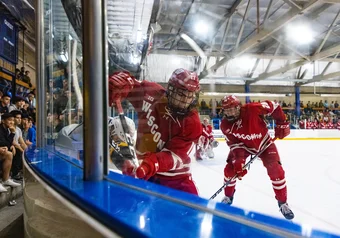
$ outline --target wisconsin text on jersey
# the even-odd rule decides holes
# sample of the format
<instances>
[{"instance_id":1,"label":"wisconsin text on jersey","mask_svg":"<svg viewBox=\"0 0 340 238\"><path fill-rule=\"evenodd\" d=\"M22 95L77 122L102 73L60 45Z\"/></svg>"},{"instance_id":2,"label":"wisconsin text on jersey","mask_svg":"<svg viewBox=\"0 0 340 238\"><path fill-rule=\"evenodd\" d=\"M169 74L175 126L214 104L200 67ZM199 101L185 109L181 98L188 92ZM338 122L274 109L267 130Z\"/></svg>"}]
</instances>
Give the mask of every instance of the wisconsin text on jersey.
<instances>
[{"instance_id":1,"label":"wisconsin text on jersey","mask_svg":"<svg viewBox=\"0 0 340 238\"><path fill-rule=\"evenodd\" d=\"M143 104L142 109L143 112L147 113L146 117L148 120L148 122L147 123L150 128L150 131L153 136L153 141L157 143L157 148L160 150L164 147L165 143L161 138L162 137L161 133L156 130L160 127L158 125L154 123L155 119L155 117L154 116L150 116L153 110L149 108L151 107L151 105L150 103L143 100Z\"/></svg>"}]
</instances>

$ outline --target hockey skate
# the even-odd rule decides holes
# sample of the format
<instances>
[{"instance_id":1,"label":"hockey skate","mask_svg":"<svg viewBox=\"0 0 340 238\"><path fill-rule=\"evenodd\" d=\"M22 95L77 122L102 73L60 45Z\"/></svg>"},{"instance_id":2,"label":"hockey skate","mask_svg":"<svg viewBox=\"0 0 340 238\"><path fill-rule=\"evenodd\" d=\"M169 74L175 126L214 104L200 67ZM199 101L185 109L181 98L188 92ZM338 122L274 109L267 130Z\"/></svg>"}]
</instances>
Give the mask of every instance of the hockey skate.
<instances>
[{"instance_id":1,"label":"hockey skate","mask_svg":"<svg viewBox=\"0 0 340 238\"><path fill-rule=\"evenodd\" d=\"M280 211L286 219L290 220L294 218L294 214L290 208L287 203L283 203L279 202L278 203L280 210Z\"/></svg>"},{"instance_id":2,"label":"hockey skate","mask_svg":"<svg viewBox=\"0 0 340 238\"><path fill-rule=\"evenodd\" d=\"M228 205L232 205L233 201L233 197L230 197L226 196L222 199L221 203L227 204Z\"/></svg>"}]
</instances>

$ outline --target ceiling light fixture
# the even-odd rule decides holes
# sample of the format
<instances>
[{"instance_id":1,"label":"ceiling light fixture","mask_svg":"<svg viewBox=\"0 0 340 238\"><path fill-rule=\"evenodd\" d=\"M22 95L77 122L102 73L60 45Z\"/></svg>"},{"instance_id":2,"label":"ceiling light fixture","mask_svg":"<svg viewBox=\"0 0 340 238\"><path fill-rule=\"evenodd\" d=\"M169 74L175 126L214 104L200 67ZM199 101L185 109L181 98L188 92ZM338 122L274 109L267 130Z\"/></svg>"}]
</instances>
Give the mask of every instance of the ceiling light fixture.
<instances>
[{"instance_id":1,"label":"ceiling light fixture","mask_svg":"<svg viewBox=\"0 0 340 238\"><path fill-rule=\"evenodd\" d=\"M321 97L340 97L340 94L320 94Z\"/></svg>"},{"instance_id":2,"label":"ceiling light fixture","mask_svg":"<svg viewBox=\"0 0 340 238\"><path fill-rule=\"evenodd\" d=\"M297 43L301 45L307 44L311 43L314 39L314 34L310 27L308 25L304 24L293 24L295 25L291 25L287 26L286 31L288 39L292 40Z\"/></svg>"},{"instance_id":3,"label":"ceiling light fixture","mask_svg":"<svg viewBox=\"0 0 340 238\"><path fill-rule=\"evenodd\" d=\"M201 35L205 35L207 34L209 30L209 26L204 22L202 21L200 21L196 23L194 27L194 31L195 30L197 34Z\"/></svg>"}]
</instances>

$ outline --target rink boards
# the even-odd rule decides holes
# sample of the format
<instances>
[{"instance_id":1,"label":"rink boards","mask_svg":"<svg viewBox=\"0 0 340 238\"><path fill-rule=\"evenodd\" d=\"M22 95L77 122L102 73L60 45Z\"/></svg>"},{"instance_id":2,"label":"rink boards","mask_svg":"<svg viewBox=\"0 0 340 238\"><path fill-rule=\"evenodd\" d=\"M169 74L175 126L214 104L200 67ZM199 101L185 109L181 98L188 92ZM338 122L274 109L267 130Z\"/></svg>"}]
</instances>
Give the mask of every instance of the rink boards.
<instances>
[{"instance_id":1,"label":"rink boards","mask_svg":"<svg viewBox=\"0 0 340 238\"><path fill-rule=\"evenodd\" d=\"M284 220L243 209L226 206L214 200L209 200L189 194L174 190L155 184L114 173L110 173L102 181L92 182L83 180L83 170L80 166L44 149L36 150L32 149L27 152L25 160L25 166L27 170L39 183L72 211L77 214L88 224L104 236L109 237L121 236L126 237L250 237L297 237L307 235L322 237L336 237L334 235L310 228L307 234L305 228L297 224ZM36 212L36 216L42 215Z\"/></svg>"},{"instance_id":2,"label":"rink boards","mask_svg":"<svg viewBox=\"0 0 340 238\"><path fill-rule=\"evenodd\" d=\"M289 135L285 138L282 140L340 140L340 130L336 129L317 129L313 130L303 129L293 129L290 131L290 135ZM214 138L215 138L219 141L225 141L225 136L223 135L221 130L213 130ZM269 130L270 137L274 137L274 130Z\"/></svg>"}]
</instances>

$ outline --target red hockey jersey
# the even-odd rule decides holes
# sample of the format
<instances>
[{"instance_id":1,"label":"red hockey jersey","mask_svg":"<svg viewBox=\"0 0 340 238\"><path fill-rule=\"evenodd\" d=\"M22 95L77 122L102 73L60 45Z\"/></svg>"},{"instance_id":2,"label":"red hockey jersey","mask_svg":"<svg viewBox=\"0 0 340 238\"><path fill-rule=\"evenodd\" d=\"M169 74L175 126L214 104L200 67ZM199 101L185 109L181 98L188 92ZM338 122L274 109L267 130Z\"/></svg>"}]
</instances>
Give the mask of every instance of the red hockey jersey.
<instances>
[{"instance_id":1,"label":"red hockey jersey","mask_svg":"<svg viewBox=\"0 0 340 238\"><path fill-rule=\"evenodd\" d=\"M145 81L141 82L134 80L134 87L128 95L126 99L133 105L138 114L138 123L136 147L137 156L141 158L145 152L157 152L157 158L159 162L159 166L158 175L169 176L187 176L190 172L190 164L191 160L189 155L194 145L202 134L202 127L198 113L195 109L189 112L187 116L182 118L172 116L168 108L168 103L165 89L157 83Z\"/></svg>"},{"instance_id":2,"label":"red hockey jersey","mask_svg":"<svg viewBox=\"0 0 340 238\"><path fill-rule=\"evenodd\" d=\"M265 101L260 103L252 103L246 104L241 107L240 116L238 120L234 122L230 122L225 118L222 119L221 124L221 129L223 134L226 135L228 145L235 156L242 156L244 150L245 150L252 154L256 154L258 152L267 144L271 141L268 131L267 126L263 118L264 115L271 115L276 122L281 122L285 121L285 116L281 108L278 103L273 102L269 101Z\"/></svg>"}]
</instances>

